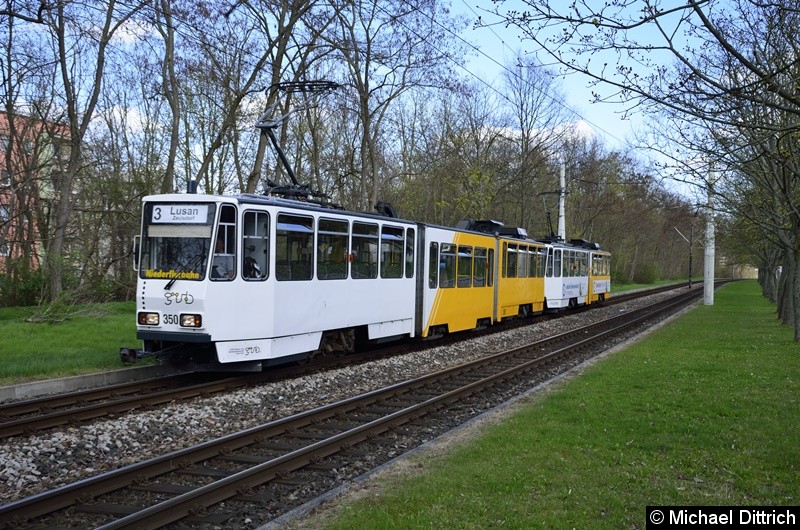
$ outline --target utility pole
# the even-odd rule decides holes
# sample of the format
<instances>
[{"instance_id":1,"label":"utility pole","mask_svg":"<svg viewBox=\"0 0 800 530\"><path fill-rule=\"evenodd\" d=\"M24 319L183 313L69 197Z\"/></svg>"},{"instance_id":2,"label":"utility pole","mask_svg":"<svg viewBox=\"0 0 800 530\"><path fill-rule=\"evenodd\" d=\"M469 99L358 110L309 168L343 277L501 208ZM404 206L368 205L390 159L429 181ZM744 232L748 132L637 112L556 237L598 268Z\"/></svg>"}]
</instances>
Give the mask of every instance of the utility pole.
<instances>
[{"instance_id":1,"label":"utility pole","mask_svg":"<svg viewBox=\"0 0 800 530\"><path fill-rule=\"evenodd\" d=\"M559 206L558 229L558 236L562 241L566 241L565 213L566 191L566 179L565 175L566 171L566 163L564 158L562 156L560 170L559 193Z\"/></svg>"},{"instance_id":2,"label":"utility pole","mask_svg":"<svg viewBox=\"0 0 800 530\"><path fill-rule=\"evenodd\" d=\"M705 239L704 264L704 305L714 305L715 260L715 231L713 201L713 187L716 180L716 176L712 162L707 179L707 207L706 218L707 216Z\"/></svg>"}]
</instances>

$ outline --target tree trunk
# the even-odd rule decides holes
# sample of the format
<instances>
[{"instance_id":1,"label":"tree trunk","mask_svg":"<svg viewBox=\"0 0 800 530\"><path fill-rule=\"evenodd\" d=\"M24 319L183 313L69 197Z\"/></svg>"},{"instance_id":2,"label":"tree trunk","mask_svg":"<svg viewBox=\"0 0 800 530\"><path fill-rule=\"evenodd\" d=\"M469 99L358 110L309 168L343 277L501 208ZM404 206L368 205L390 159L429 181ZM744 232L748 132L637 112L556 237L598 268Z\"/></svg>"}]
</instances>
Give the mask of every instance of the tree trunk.
<instances>
[{"instance_id":1,"label":"tree trunk","mask_svg":"<svg viewBox=\"0 0 800 530\"><path fill-rule=\"evenodd\" d=\"M159 6L163 17L164 27L157 25L165 44L165 54L162 66L162 88L165 98L169 105L171 114L171 126L169 151L166 163L167 163L160 190L161 193L170 193L174 191L175 184L174 179L175 165L180 137L180 97L177 77L175 71L175 30L171 8L171 0L161 0Z\"/></svg>"},{"instance_id":2,"label":"tree trunk","mask_svg":"<svg viewBox=\"0 0 800 530\"><path fill-rule=\"evenodd\" d=\"M793 325L795 342L800 342L800 245L800 240L795 245L791 258L791 266L789 271L792 275L787 279L788 295L786 298L789 302L787 305L784 322Z\"/></svg>"}]
</instances>

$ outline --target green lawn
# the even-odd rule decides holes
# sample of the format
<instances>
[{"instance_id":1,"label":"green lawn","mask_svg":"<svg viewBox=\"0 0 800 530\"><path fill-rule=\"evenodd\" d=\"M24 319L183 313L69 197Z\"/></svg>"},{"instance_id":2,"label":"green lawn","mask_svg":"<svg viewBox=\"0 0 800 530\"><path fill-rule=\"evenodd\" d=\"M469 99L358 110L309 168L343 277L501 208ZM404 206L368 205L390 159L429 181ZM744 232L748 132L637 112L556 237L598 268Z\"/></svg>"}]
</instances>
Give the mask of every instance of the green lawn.
<instances>
[{"instance_id":1,"label":"green lawn","mask_svg":"<svg viewBox=\"0 0 800 530\"><path fill-rule=\"evenodd\" d=\"M36 308L0 308L0 385L13 384L29 380L72 375L120 368L119 351L120 346L137 346L134 302L118 302L81 306L68 312L63 321L51 323L36 323L26 321L36 314Z\"/></svg>"},{"instance_id":2,"label":"green lawn","mask_svg":"<svg viewBox=\"0 0 800 530\"><path fill-rule=\"evenodd\" d=\"M619 282L612 282L612 286L611 289L612 293L617 292L622 292L637 289L650 289L667 285L673 285L677 287L682 285L684 286L688 284L688 278L680 280L673 279L665 280L661 280L648 284L623 284ZM693 285L699 285L703 283L703 277L693 278Z\"/></svg>"},{"instance_id":3,"label":"green lawn","mask_svg":"<svg viewBox=\"0 0 800 530\"><path fill-rule=\"evenodd\" d=\"M749 281L730 285L717 292L714 307L701 306L646 339L595 364L558 390L533 399L508 421L487 429L480 437L454 450L445 458L416 457L423 473L402 479L388 478L365 498L311 522L311 526L335 529L403 528L644 528L646 505L796 505L800 500L800 349L792 340L792 331L776 321L774 307L761 297L757 283Z\"/></svg>"}]
</instances>

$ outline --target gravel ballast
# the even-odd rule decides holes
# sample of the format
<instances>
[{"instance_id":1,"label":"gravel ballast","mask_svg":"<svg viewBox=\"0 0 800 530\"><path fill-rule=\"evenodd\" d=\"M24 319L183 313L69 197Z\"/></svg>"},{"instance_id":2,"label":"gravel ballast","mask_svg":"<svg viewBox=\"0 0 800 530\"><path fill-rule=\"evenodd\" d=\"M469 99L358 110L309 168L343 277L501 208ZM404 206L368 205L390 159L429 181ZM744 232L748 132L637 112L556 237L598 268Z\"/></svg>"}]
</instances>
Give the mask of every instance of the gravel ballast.
<instances>
[{"instance_id":1,"label":"gravel ballast","mask_svg":"<svg viewBox=\"0 0 800 530\"><path fill-rule=\"evenodd\" d=\"M164 406L155 410L131 412L116 418L51 430L33 435L8 438L0 443L0 499L5 503L163 454L378 388L450 367L469 360L502 351L621 313L671 295L660 294L619 305L604 307L468 340L453 345L428 348L421 351L260 386Z\"/></svg>"}]
</instances>

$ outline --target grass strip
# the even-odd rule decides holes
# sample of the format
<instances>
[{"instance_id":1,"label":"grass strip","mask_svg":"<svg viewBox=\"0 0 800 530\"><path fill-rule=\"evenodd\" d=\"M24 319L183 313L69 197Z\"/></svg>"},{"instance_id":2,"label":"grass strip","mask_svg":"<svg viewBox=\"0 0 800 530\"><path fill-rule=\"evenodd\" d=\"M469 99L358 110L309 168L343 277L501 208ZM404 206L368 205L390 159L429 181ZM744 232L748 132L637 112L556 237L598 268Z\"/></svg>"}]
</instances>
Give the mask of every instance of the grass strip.
<instances>
[{"instance_id":1,"label":"grass strip","mask_svg":"<svg viewBox=\"0 0 800 530\"><path fill-rule=\"evenodd\" d=\"M119 348L123 346L137 346L141 343L136 339L135 302L115 302L80 306L64 316L64 320L47 323L27 321L36 314L36 308L0 308L0 386L32 380L81 374L122 367L119 357Z\"/></svg>"},{"instance_id":2,"label":"grass strip","mask_svg":"<svg viewBox=\"0 0 800 530\"><path fill-rule=\"evenodd\" d=\"M557 390L533 399L509 420L486 429L480 437L451 451L445 458L418 457L420 474L399 479L390 477L365 497L312 524L334 529L375 528L644 528L646 505L796 505L800 496L800 435L798 383L800 379L800 348L792 340L792 330L776 321L774 307L763 298L755 281L734 283L717 292L714 306L701 306L646 339L591 366Z\"/></svg>"}]
</instances>

